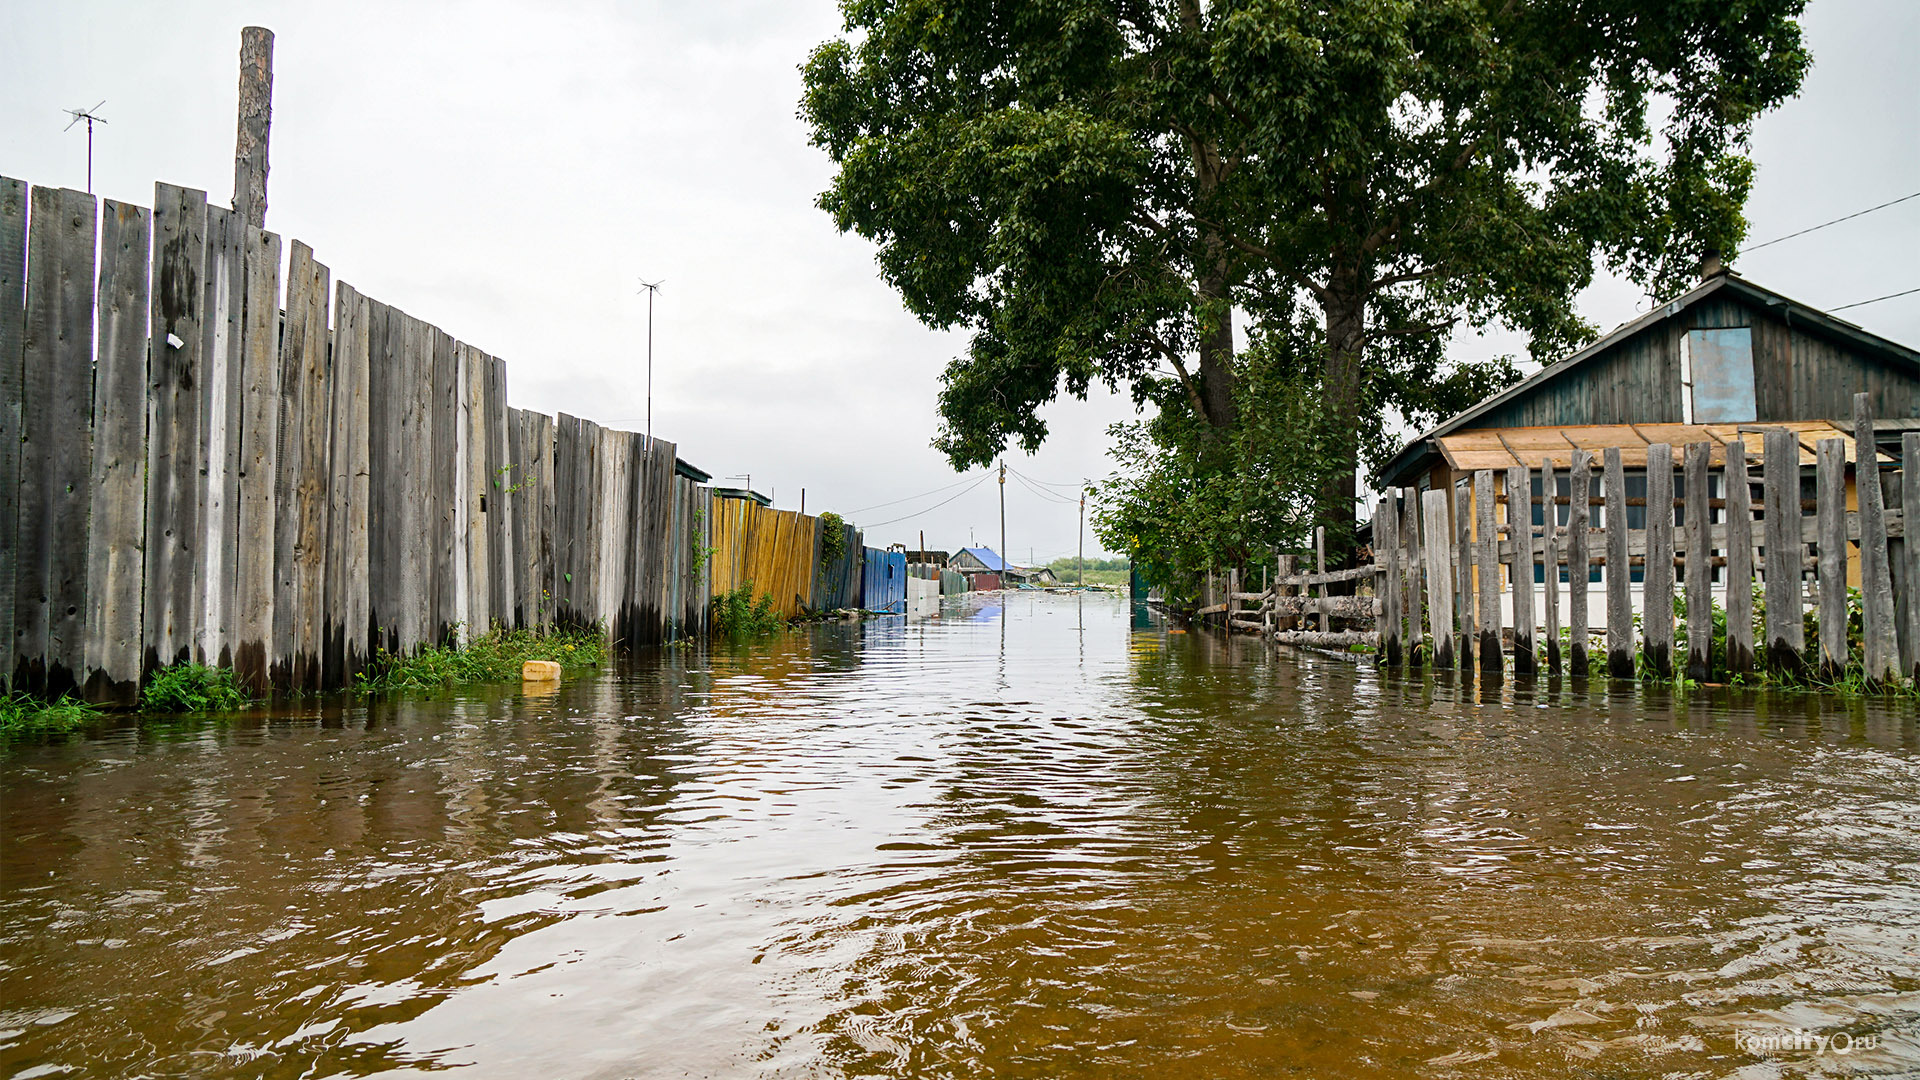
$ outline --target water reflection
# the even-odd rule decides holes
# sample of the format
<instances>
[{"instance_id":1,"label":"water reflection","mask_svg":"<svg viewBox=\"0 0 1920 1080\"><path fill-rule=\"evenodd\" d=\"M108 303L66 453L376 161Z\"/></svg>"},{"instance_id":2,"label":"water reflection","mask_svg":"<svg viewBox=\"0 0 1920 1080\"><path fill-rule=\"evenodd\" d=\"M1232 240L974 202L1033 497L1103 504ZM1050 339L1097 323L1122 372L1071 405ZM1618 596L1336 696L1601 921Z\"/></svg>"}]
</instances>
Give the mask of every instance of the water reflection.
<instances>
[{"instance_id":1,"label":"water reflection","mask_svg":"<svg viewBox=\"0 0 1920 1080\"><path fill-rule=\"evenodd\" d=\"M823 624L763 647L661 650L538 699L504 688L437 701L319 706L223 728L13 748L0 761L0 1075L63 1067L86 1075L353 1075L465 1066L487 1076L875 1075L960 1076L1712 1076L1920 1070L1920 761L1912 715L1877 704L1714 691L1676 696L1587 682L1378 676L1358 660L1307 653L1270 657L1255 640L1173 632L1112 598L1027 593L943 601L938 618ZM1839 1058L1789 1051L1770 1063L1735 1046L1735 1035L1784 1027L1878 1035L1880 1047Z\"/></svg>"}]
</instances>

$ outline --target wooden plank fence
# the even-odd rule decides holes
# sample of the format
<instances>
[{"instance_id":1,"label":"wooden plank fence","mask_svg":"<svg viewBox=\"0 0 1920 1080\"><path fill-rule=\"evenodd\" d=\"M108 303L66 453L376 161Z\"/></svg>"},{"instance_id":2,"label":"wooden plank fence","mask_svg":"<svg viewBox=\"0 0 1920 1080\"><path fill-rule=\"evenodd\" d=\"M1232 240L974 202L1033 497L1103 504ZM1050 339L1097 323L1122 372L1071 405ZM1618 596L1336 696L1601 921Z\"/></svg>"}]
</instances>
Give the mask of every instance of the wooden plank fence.
<instances>
[{"instance_id":1,"label":"wooden plank fence","mask_svg":"<svg viewBox=\"0 0 1920 1080\"><path fill-rule=\"evenodd\" d=\"M597 625L632 645L706 631L714 511L709 489L678 473L674 443L508 407L506 362L339 281L306 244L293 242L282 282L282 240L189 188L156 184L153 210L0 177L0 640L11 644L0 674L13 689L128 704L153 670L186 660L231 667L253 687L289 690L347 686L381 648L403 653L502 626ZM813 603L817 519L766 510L765 529L744 533L786 609Z\"/></svg>"}]
</instances>

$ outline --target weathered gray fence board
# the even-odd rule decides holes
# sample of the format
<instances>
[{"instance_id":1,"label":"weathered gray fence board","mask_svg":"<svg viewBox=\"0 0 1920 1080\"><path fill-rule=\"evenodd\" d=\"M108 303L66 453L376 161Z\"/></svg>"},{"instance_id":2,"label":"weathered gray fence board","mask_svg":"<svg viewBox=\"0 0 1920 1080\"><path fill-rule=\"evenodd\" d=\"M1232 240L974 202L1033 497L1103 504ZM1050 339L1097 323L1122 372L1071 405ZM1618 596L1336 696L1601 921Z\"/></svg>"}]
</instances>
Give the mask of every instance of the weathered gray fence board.
<instances>
[{"instance_id":1,"label":"weathered gray fence board","mask_svg":"<svg viewBox=\"0 0 1920 1080\"><path fill-rule=\"evenodd\" d=\"M1685 447L1684 474L1683 526L1686 536L1684 583L1688 653L1685 664L1686 677L1696 682L1706 682L1711 672L1712 607L1711 588L1712 553L1709 526L1709 486L1711 442L1694 442Z\"/></svg>"},{"instance_id":2,"label":"weathered gray fence board","mask_svg":"<svg viewBox=\"0 0 1920 1080\"><path fill-rule=\"evenodd\" d=\"M1867 679L1880 684L1892 678L1899 669L1894 624L1894 606L1882 492L1877 467L1877 456L1870 394L1858 393L1853 396L1857 501L1859 509L1860 568L1863 620L1863 665Z\"/></svg>"},{"instance_id":3,"label":"weathered gray fence board","mask_svg":"<svg viewBox=\"0 0 1920 1080\"><path fill-rule=\"evenodd\" d=\"M525 468L511 447L508 417L507 368L505 361L483 354L485 377L483 416L489 499L499 501L501 512L486 515L489 568L488 606L491 618L512 626L515 622L518 559L511 521L527 495Z\"/></svg>"},{"instance_id":4,"label":"weathered gray fence board","mask_svg":"<svg viewBox=\"0 0 1920 1080\"><path fill-rule=\"evenodd\" d=\"M21 465L16 581L20 618L16 631L21 660L15 680L33 692L54 695L73 689L82 676L90 498L94 259L96 228L94 200L88 194L63 189L33 188L31 198L23 378Z\"/></svg>"},{"instance_id":5,"label":"weathered gray fence board","mask_svg":"<svg viewBox=\"0 0 1920 1080\"><path fill-rule=\"evenodd\" d=\"M459 467L459 394L461 386L454 338L435 326L427 326L431 377L431 443L429 469L429 496L431 608L428 626L431 644L452 644L460 630L458 616L465 574L456 572L454 567L465 565L460 535L466 512Z\"/></svg>"},{"instance_id":6,"label":"weathered gray fence board","mask_svg":"<svg viewBox=\"0 0 1920 1080\"><path fill-rule=\"evenodd\" d=\"M1769 428L1764 435L1764 527L1766 558L1765 586L1766 624L1769 664L1784 669L1799 669L1804 663L1803 594L1801 581L1802 543L1798 509L1800 481L1799 445L1792 432L1782 428Z\"/></svg>"},{"instance_id":7,"label":"weathered gray fence board","mask_svg":"<svg viewBox=\"0 0 1920 1080\"><path fill-rule=\"evenodd\" d=\"M205 193L158 183L155 190L148 383L146 583L143 610L144 669L151 670L191 658L197 637L197 574L203 546L199 499L205 458L201 402L207 386L204 318L208 215Z\"/></svg>"},{"instance_id":8,"label":"weathered gray fence board","mask_svg":"<svg viewBox=\"0 0 1920 1080\"><path fill-rule=\"evenodd\" d=\"M1920 433L1908 432L1902 435L1902 471L1900 481L1903 517L1907 514L1920 514ZM1911 678L1920 679L1920 598L1909 594L1907 598L1907 616L1902 628L1903 664L1902 673ZM1903 559L1909 589L1920 589L1920 535L1907 538L1903 546Z\"/></svg>"},{"instance_id":9,"label":"weathered gray fence board","mask_svg":"<svg viewBox=\"0 0 1920 1080\"><path fill-rule=\"evenodd\" d=\"M1604 577L1607 602L1607 661L1609 674L1615 679L1631 679L1634 675L1632 612L1628 563L1629 520L1627 515L1622 456L1618 447L1605 449L1603 477L1607 565Z\"/></svg>"},{"instance_id":10,"label":"weathered gray fence board","mask_svg":"<svg viewBox=\"0 0 1920 1080\"><path fill-rule=\"evenodd\" d=\"M1730 674L1750 672L1753 668L1755 649L1752 620L1753 545L1750 477L1744 443L1735 439L1727 445L1725 474L1726 496L1726 578L1727 666Z\"/></svg>"},{"instance_id":11,"label":"weathered gray fence board","mask_svg":"<svg viewBox=\"0 0 1920 1080\"><path fill-rule=\"evenodd\" d=\"M455 346L462 387L459 438L459 480L466 498L466 518L464 524L464 591L460 617L468 625L470 637L485 633L499 616L491 608L488 515L504 511L494 494L487 462L486 415L486 370L480 351L462 341Z\"/></svg>"},{"instance_id":12,"label":"weathered gray fence board","mask_svg":"<svg viewBox=\"0 0 1920 1080\"><path fill-rule=\"evenodd\" d=\"M1670 444L1654 443L1647 447L1646 554L1642 607L1643 652L1657 677L1670 680L1673 670L1674 533L1672 448Z\"/></svg>"},{"instance_id":13,"label":"weathered gray fence board","mask_svg":"<svg viewBox=\"0 0 1920 1080\"><path fill-rule=\"evenodd\" d=\"M347 283L337 284L331 357L332 387L327 548L325 682L331 686L345 685L364 669L369 653L368 545L369 483L369 388L370 304Z\"/></svg>"},{"instance_id":14,"label":"weathered gray fence board","mask_svg":"<svg viewBox=\"0 0 1920 1080\"><path fill-rule=\"evenodd\" d=\"M1818 669L1824 677L1835 678L1846 669L1848 656L1847 629L1847 573L1845 449L1844 439L1833 438L1819 441L1816 447L1817 536L1818 632Z\"/></svg>"},{"instance_id":15,"label":"weathered gray fence board","mask_svg":"<svg viewBox=\"0 0 1920 1080\"><path fill-rule=\"evenodd\" d=\"M1407 487L1404 491L1404 502L1400 533L1407 560L1407 574L1403 593L1408 619L1407 655L1411 664L1418 666L1424 662L1423 653L1430 651L1431 645L1424 651L1420 645L1424 636L1422 563L1420 537L1420 493L1415 489Z\"/></svg>"},{"instance_id":16,"label":"weathered gray fence board","mask_svg":"<svg viewBox=\"0 0 1920 1080\"><path fill-rule=\"evenodd\" d=\"M148 285L151 213L143 207L108 200L103 209L98 286L98 348L95 372L94 440L88 561L84 693L89 701L129 706L136 700L141 672L142 600L144 581Z\"/></svg>"},{"instance_id":17,"label":"weathered gray fence board","mask_svg":"<svg viewBox=\"0 0 1920 1080\"><path fill-rule=\"evenodd\" d=\"M1453 595L1456 657L1461 671L1470 673L1473 668L1476 631L1473 571L1475 562L1471 539L1472 517L1471 493L1464 484L1452 488L1453 512L1451 523L1453 531L1453 553L1451 566L1454 574Z\"/></svg>"},{"instance_id":18,"label":"weathered gray fence board","mask_svg":"<svg viewBox=\"0 0 1920 1080\"><path fill-rule=\"evenodd\" d=\"M404 345L408 356L410 427L406 444L406 481L410 504L404 564L406 576L402 581L403 620L403 647L409 654L436 640L434 580L438 503L434 489L434 430L433 327L421 319L408 318Z\"/></svg>"},{"instance_id":19,"label":"weathered gray fence board","mask_svg":"<svg viewBox=\"0 0 1920 1080\"><path fill-rule=\"evenodd\" d=\"M1499 547L1496 518L1494 474L1486 469L1473 474L1473 500L1477 538L1475 549L1477 577L1477 621L1480 668L1484 673L1498 677L1504 670L1500 601L1500 578Z\"/></svg>"},{"instance_id":20,"label":"weathered gray fence board","mask_svg":"<svg viewBox=\"0 0 1920 1080\"><path fill-rule=\"evenodd\" d=\"M283 689L311 690L320 688L331 466L332 394L327 317L331 274L326 266L315 261L310 246L295 240L289 255L285 321L280 340L280 433L274 543L277 592L274 606L273 683Z\"/></svg>"},{"instance_id":21,"label":"weathered gray fence board","mask_svg":"<svg viewBox=\"0 0 1920 1080\"><path fill-rule=\"evenodd\" d=\"M1591 564L1589 541L1590 498L1592 475L1592 458L1588 451L1576 450L1571 454L1569 519L1567 530L1567 568L1569 583L1568 624L1570 629L1568 662L1571 674L1577 678L1586 678L1590 671L1589 648L1592 637L1589 608Z\"/></svg>"},{"instance_id":22,"label":"weathered gray fence board","mask_svg":"<svg viewBox=\"0 0 1920 1080\"><path fill-rule=\"evenodd\" d=\"M15 614L23 377L23 351L25 330L27 185L21 181L0 176L0 680L10 688L15 668Z\"/></svg>"},{"instance_id":23,"label":"weathered gray fence board","mask_svg":"<svg viewBox=\"0 0 1920 1080\"><path fill-rule=\"evenodd\" d=\"M1543 527L1542 531L1544 628L1549 673L1557 675L1562 671L1562 658L1560 642L1560 559L1558 533L1555 471L1551 458L1545 458L1540 471Z\"/></svg>"},{"instance_id":24,"label":"weathered gray fence board","mask_svg":"<svg viewBox=\"0 0 1920 1080\"><path fill-rule=\"evenodd\" d=\"M1515 675L1531 675L1537 672L1537 653L1535 640L1534 581L1537 554L1536 541L1532 524L1532 511L1535 503L1532 497L1529 471L1523 464L1509 467L1506 478L1508 494L1508 523L1513 541L1512 551L1507 561L1512 594L1514 642L1513 649Z\"/></svg>"},{"instance_id":25,"label":"weathered gray fence board","mask_svg":"<svg viewBox=\"0 0 1920 1080\"><path fill-rule=\"evenodd\" d=\"M399 501L403 493L399 432L404 416L402 357L397 346L401 320L388 305L368 300L366 312L369 355L368 406L368 562L369 620L371 625L370 656L377 650L395 651L399 648L398 596L401 573L398 545L400 521Z\"/></svg>"},{"instance_id":26,"label":"weathered gray fence board","mask_svg":"<svg viewBox=\"0 0 1920 1080\"><path fill-rule=\"evenodd\" d=\"M552 626L555 616L555 598L558 594L557 568L557 505L558 487L555 470L556 423L554 417L536 413L531 415L529 431L536 505L529 519L534 528L529 538L530 546L521 551L523 569L528 572L527 592L536 604L536 624L542 627Z\"/></svg>"},{"instance_id":27,"label":"weathered gray fence board","mask_svg":"<svg viewBox=\"0 0 1920 1080\"><path fill-rule=\"evenodd\" d=\"M518 553L530 551L530 537L537 529L532 520L538 504L532 482L534 472L530 415L525 410L509 409L507 413L508 458L520 466L512 473L521 487L512 503L501 507L506 519L509 542ZM503 620L509 626L533 625L534 608L525 588L532 578L521 565L521 556L512 560L516 579L509 583L509 605Z\"/></svg>"},{"instance_id":28,"label":"weathered gray fence board","mask_svg":"<svg viewBox=\"0 0 1920 1080\"><path fill-rule=\"evenodd\" d=\"M281 243L279 235L245 226L245 292L241 348L237 544L234 553L233 667L237 678L261 691L268 690L275 609L274 564L276 462L280 414L279 316Z\"/></svg>"},{"instance_id":29,"label":"weathered gray fence board","mask_svg":"<svg viewBox=\"0 0 1920 1080\"><path fill-rule=\"evenodd\" d=\"M1450 668L1454 662L1453 565L1448 553L1450 543L1448 505L1450 496L1446 488L1421 492L1421 498L1425 544L1424 565L1428 603L1429 633L1433 640L1434 669L1438 671Z\"/></svg>"},{"instance_id":30,"label":"weathered gray fence board","mask_svg":"<svg viewBox=\"0 0 1920 1080\"><path fill-rule=\"evenodd\" d=\"M193 605L195 653L204 663L231 666L238 571L234 562L238 541L242 387L246 262L246 224L229 209L209 205L206 235L206 269L203 294L203 366L196 374L205 384L199 399L202 473L194 485L201 534L195 569L198 579Z\"/></svg>"},{"instance_id":31,"label":"weathered gray fence board","mask_svg":"<svg viewBox=\"0 0 1920 1080\"><path fill-rule=\"evenodd\" d=\"M1380 501L1375 515L1374 541L1378 561L1385 560L1386 572L1380 579L1384 600L1384 619L1381 626L1382 648L1387 664L1397 667L1402 664L1402 620L1401 583L1395 559L1398 548L1399 488L1389 488Z\"/></svg>"}]
</instances>

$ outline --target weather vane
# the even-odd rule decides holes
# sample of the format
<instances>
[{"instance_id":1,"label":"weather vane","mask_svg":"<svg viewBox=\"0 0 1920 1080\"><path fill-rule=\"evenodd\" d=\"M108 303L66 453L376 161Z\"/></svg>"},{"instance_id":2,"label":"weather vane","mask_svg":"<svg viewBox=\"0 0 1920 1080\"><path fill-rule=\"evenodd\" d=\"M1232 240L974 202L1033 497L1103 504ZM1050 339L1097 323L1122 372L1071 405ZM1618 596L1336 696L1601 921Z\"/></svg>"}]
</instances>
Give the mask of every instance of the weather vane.
<instances>
[{"instance_id":1,"label":"weather vane","mask_svg":"<svg viewBox=\"0 0 1920 1080\"><path fill-rule=\"evenodd\" d=\"M65 110L72 118L64 130L71 130L74 125L84 120L87 125L87 174L86 189L88 193L92 194L93 140L94 125L108 123L105 119L97 115L98 110L105 104L103 99L91 108Z\"/></svg>"}]
</instances>

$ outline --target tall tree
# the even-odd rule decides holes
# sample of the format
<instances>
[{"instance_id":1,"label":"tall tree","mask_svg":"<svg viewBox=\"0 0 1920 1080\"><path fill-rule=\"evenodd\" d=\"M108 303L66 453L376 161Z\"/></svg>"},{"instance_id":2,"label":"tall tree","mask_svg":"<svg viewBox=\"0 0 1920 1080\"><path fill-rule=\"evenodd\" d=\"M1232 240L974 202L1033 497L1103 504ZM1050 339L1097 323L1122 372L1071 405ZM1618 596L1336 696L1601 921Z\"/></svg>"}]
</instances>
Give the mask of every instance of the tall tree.
<instances>
[{"instance_id":1,"label":"tall tree","mask_svg":"<svg viewBox=\"0 0 1920 1080\"><path fill-rule=\"evenodd\" d=\"M1415 421L1452 407L1474 378L1446 380L1445 343L1454 326L1501 323L1528 333L1535 355L1551 355L1593 334L1571 306L1601 260L1655 291L1676 287L1706 254L1734 250L1753 167L1742 154L1754 117L1796 91L1807 65L1795 19L1805 0L899 0L842 0L847 35L819 46L806 64L803 115L840 170L820 203L841 226L876 241L883 275L927 324L971 329L971 346L945 373L938 445L958 467L988 462L1011 440L1031 451L1046 437L1037 409L1064 391L1081 397L1094 380L1156 398L1164 380L1223 443L1238 423L1233 317L1242 313L1258 332L1311 340L1323 407L1339 422L1321 509L1351 521L1360 442L1390 408Z\"/></svg>"}]
</instances>

